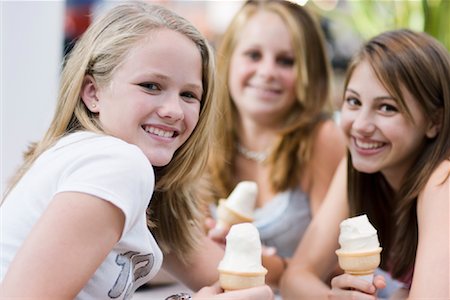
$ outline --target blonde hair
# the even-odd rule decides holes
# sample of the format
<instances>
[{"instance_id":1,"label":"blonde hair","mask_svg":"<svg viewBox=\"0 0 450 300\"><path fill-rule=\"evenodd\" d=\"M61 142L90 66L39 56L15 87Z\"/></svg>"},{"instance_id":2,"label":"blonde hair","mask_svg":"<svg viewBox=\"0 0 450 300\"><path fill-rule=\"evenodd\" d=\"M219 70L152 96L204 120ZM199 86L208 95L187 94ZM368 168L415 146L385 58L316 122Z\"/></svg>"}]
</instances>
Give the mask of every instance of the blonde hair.
<instances>
[{"instance_id":1,"label":"blonde hair","mask_svg":"<svg viewBox=\"0 0 450 300\"><path fill-rule=\"evenodd\" d=\"M240 38L240 32L243 27L255 14L261 11L268 11L279 15L289 29L295 54L296 88L296 104L286 119L285 125L279 132L279 138L271 154L266 162L271 168L270 184L275 192L280 191L298 185L303 167L309 160L316 130L322 122L331 112L332 108L330 100L330 84L331 70L326 54L322 32L317 22L306 9L289 1L277 0L268 1L248 1L234 17L224 35L217 54L218 83L218 100L219 110L223 115L218 119L215 135L217 139L215 152L211 157L209 166L213 184L217 190L219 198L226 196L236 185L233 164L236 154L236 143L238 138L236 125L238 117L237 109L232 100L228 87L228 82L231 57Z\"/></svg>"},{"instance_id":2,"label":"blonde hair","mask_svg":"<svg viewBox=\"0 0 450 300\"><path fill-rule=\"evenodd\" d=\"M163 28L175 31L184 35L194 42L200 52L202 61L202 76L203 92L199 120L191 136L175 153L171 162L164 167L156 168L156 183L154 195L147 213L149 225L163 251L167 253L172 251L186 262L186 253L194 249L198 242L200 210L196 196L195 183L202 173L207 163L211 135L209 127L213 121L212 113L214 84L214 57L209 44L193 25L183 18L165 8L144 2L136 1L118 5L93 22L77 43L68 57L62 73L56 112L49 128L41 142L32 145L25 157L25 161L12 182L11 189L30 167L37 157L63 136L75 131L83 130L102 132L102 128L97 115L90 112L80 98L80 93L85 75L90 74L100 86L109 83L115 71L121 64L128 53L138 42L152 31Z\"/></svg>"}]
</instances>

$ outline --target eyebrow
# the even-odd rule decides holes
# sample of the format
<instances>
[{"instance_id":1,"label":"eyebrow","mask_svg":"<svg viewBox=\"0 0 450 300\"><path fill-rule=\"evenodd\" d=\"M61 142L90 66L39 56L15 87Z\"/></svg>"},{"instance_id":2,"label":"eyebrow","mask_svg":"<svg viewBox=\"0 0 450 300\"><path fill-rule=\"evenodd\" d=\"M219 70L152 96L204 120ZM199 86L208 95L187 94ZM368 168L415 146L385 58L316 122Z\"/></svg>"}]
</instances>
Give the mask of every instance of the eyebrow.
<instances>
[{"instance_id":1,"label":"eyebrow","mask_svg":"<svg viewBox=\"0 0 450 300\"><path fill-rule=\"evenodd\" d=\"M390 96L377 96L379 97L375 97L374 100L378 101L385 100L391 100L396 101L396 99L394 97ZM346 88L346 91L356 94L359 98L360 96L360 94L354 90L350 88Z\"/></svg>"}]
</instances>

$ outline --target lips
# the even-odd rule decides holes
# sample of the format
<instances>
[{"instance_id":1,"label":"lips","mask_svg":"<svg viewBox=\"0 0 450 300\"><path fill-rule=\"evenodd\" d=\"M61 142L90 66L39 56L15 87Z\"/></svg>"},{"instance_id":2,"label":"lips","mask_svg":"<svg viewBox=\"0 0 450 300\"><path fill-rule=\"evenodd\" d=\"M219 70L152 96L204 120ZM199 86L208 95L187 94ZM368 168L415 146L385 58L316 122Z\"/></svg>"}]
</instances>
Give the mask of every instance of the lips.
<instances>
[{"instance_id":1,"label":"lips","mask_svg":"<svg viewBox=\"0 0 450 300\"><path fill-rule=\"evenodd\" d=\"M265 86L250 85L249 87L253 89L258 92L263 93L271 93L278 94L282 92L282 90L278 88L275 87Z\"/></svg>"},{"instance_id":2,"label":"lips","mask_svg":"<svg viewBox=\"0 0 450 300\"><path fill-rule=\"evenodd\" d=\"M283 92L279 89L271 88L266 87L248 86L248 91L250 96L263 100L274 101L278 99L282 93Z\"/></svg>"}]
</instances>

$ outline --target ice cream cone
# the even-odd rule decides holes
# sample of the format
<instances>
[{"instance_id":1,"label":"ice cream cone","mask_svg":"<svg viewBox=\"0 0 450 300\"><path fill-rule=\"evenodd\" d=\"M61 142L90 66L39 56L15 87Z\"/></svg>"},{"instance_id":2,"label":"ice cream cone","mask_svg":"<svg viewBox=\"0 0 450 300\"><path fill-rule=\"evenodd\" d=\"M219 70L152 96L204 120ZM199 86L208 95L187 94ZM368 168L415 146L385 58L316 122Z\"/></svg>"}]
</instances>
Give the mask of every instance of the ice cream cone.
<instances>
[{"instance_id":1,"label":"ice cream cone","mask_svg":"<svg viewBox=\"0 0 450 300\"><path fill-rule=\"evenodd\" d=\"M244 272L242 273L230 271L219 270L220 274L219 280L221 286L226 292L236 290L249 288L264 285L265 283L265 277L267 270L263 272L247 273Z\"/></svg>"},{"instance_id":2,"label":"ice cream cone","mask_svg":"<svg viewBox=\"0 0 450 300\"><path fill-rule=\"evenodd\" d=\"M255 181L241 181L236 186L227 199L220 199L216 212L217 216L216 228L230 228L232 225L242 223L253 221L253 213L255 206L258 187Z\"/></svg>"},{"instance_id":3,"label":"ice cream cone","mask_svg":"<svg viewBox=\"0 0 450 300\"><path fill-rule=\"evenodd\" d=\"M366 214L349 218L340 223L340 228L339 243L341 247L340 249L336 250L340 267L348 274L359 277L369 282L373 282L373 273L380 263L380 254L382 250L380 246L376 230L370 222Z\"/></svg>"},{"instance_id":4,"label":"ice cream cone","mask_svg":"<svg viewBox=\"0 0 450 300\"><path fill-rule=\"evenodd\" d=\"M219 280L221 286L225 291L229 291L259 286L265 284L265 277L267 270L262 264L262 248L259 233L256 227L251 223L240 223L232 226L226 238L227 241L224 256L219 264L218 269L220 276Z\"/></svg>"},{"instance_id":5,"label":"ice cream cone","mask_svg":"<svg viewBox=\"0 0 450 300\"><path fill-rule=\"evenodd\" d=\"M383 248L379 247L373 250L361 252L347 252L340 249L336 250L340 267L348 274L361 277L367 281L372 282L373 278L373 274L375 270L380 264L380 254Z\"/></svg>"},{"instance_id":6,"label":"ice cream cone","mask_svg":"<svg viewBox=\"0 0 450 300\"><path fill-rule=\"evenodd\" d=\"M219 228L226 228L232 226L232 225L247 222L252 222L253 218L249 216L247 216L234 210L226 205L226 200L222 198L219 202L219 205L217 209L217 223L216 227Z\"/></svg>"}]
</instances>

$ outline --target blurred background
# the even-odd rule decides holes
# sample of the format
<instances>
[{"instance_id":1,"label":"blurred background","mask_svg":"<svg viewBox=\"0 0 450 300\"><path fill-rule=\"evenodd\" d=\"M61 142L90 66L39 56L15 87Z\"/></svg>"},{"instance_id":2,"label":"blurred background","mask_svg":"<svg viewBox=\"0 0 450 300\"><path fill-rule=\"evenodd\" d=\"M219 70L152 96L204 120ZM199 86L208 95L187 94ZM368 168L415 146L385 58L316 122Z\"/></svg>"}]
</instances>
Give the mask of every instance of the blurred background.
<instances>
[{"instance_id":1,"label":"blurred background","mask_svg":"<svg viewBox=\"0 0 450 300\"><path fill-rule=\"evenodd\" d=\"M55 106L60 70L65 53L69 52L74 42L101 11L120 2L104 0L28 1L0 0L0 92L0 141L1 145L0 160L1 195L3 195L9 178L21 162L23 153L29 143L40 139L51 121ZM409 28L414 30L427 32L435 37L450 50L450 0L296 0L298 4L307 6L319 19L326 36L330 60L333 66L335 78L334 97L336 104L340 101L340 89L341 79L349 59L363 41L383 31L398 28ZM179 1L165 0L152 2L169 7L192 22L211 42L214 47L220 42L221 35L236 11L243 4L240 0Z\"/></svg>"}]
</instances>

